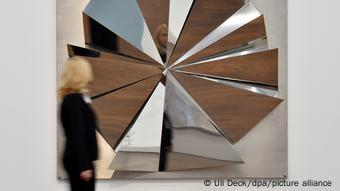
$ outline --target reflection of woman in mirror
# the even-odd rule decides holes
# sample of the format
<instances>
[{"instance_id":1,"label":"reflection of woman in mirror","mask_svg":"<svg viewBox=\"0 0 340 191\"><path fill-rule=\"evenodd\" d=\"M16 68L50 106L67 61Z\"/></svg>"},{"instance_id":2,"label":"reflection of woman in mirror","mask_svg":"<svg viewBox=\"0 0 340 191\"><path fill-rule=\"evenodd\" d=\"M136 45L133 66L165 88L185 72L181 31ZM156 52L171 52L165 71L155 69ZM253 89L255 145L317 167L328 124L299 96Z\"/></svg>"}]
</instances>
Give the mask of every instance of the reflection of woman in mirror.
<instances>
[{"instance_id":1,"label":"reflection of woman in mirror","mask_svg":"<svg viewBox=\"0 0 340 191\"><path fill-rule=\"evenodd\" d=\"M167 61L166 60L167 44L168 29L166 24L161 24L157 29L154 34L155 40L156 40L155 43L159 52L163 62Z\"/></svg>"},{"instance_id":2,"label":"reflection of woman in mirror","mask_svg":"<svg viewBox=\"0 0 340 191\"><path fill-rule=\"evenodd\" d=\"M84 59L80 57L72 57L65 63L61 79L61 86L59 90L60 96L62 97L62 101L60 111L60 116L66 139L63 160L64 167L69 177L72 191L80 190L83 191L94 191L95 187L95 170L92 162L97 159L96 120L94 113L90 106L91 100L86 94L88 84L93 78L91 65Z\"/></svg>"},{"instance_id":3,"label":"reflection of woman in mirror","mask_svg":"<svg viewBox=\"0 0 340 191\"><path fill-rule=\"evenodd\" d=\"M169 155L172 150L172 124L168 115L166 111L164 111L163 116L162 132L160 150L159 167L159 171L166 171L168 168L168 161Z\"/></svg>"}]
</instances>

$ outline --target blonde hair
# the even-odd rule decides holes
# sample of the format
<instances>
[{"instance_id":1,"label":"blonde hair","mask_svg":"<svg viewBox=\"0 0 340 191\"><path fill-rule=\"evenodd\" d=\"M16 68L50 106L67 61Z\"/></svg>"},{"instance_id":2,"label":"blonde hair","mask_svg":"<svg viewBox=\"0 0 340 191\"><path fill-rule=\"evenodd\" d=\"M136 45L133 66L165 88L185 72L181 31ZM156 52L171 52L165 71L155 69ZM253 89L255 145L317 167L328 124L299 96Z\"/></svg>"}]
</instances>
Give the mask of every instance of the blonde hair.
<instances>
[{"instance_id":1,"label":"blonde hair","mask_svg":"<svg viewBox=\"0 0 340 191\"><path fill-rule=\"evenodd\" d=\"M76 56L68 59L64 65L63 70L61 75L59 91L59 96L63 97L67 94L72 93L85 93L89 91L87 88L88 83L92 81L93 79L92 67L88 61L78 56Z\"/></svg>"},{"instance_id":2,"label":"blonde hair","mask_svg":"<svg viewBox=\"0 0 340 191\"><path fill-rule=\"evenodd\" d=\"M162 47L161 43L160 45L161 39L160 39L161 37L161 31L164 30L167 32L168 28L166 24L161 24L156 30L154 34L155 42L157 48L159 51Z\"/></svg>"}]
</instances>

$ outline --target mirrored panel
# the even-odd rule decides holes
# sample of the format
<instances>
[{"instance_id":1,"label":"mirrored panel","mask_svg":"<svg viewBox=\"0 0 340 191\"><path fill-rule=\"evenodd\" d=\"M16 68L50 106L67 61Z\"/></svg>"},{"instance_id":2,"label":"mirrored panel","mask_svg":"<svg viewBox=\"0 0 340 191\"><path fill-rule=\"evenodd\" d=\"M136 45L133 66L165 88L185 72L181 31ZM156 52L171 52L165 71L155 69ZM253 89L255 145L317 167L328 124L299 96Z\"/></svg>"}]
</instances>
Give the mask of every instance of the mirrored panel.
<instances>
[{"instance_id":1,"label":"mirrored panel","mask_svg":"<svg viewBox=\"0 0 340 191\"><path fill-rule=\"evenodd\" d=\"M170 68L174 69L177 69L192 65L223 59L228 58L245 55L248 54L262 51L270 49L269 48L268 44L268 40L266 37L262 37L245 43L229 50L224 51L205 57L198 59L191 63L185 64L180 63L179 65Z\"/></svg>"},{"instance_id":2,"label":"mirrored panel","mask_svg":"<svg viewBox=\"0 0 340 191\"><path fill-rule=\"evenodd\" d=\"M84 10L84 13L105 27L125 40L138 49L142 51L149 56L159 63L163 63L158 52L156 47L153 41L152 36L148 28L141 11L136 1L116 0L91 0Z\"/></svg>"},{"instance_id":3,"label":"mirrored panel","mask_svg":"<svg viewBox=\"0 0 340 191\"><path fill-rule=\"evenodd\" d=\"M152 93L156 87L161 77L159 74L155 76L117 90L110 93L97 98L93 102L93 106L97 114L98 118L100 131L102 135L109 145L115 150L128 131L134 123L137 118L136 118L142 110L149 99Z\"/></svg>"},{"instance_id":4,"label":"mirrored panel","mask_svg":"<svg viewBox=\"0 0 340 191\"><path fill-rule=\"evenodd\" d=\"M264 95L272 97L278 97L278 89L274 87L270 86L254 84L245 82L242 82L235 80L216 78L215 76L203 75L195 73L186 72L182 72L185 73L190 74L200 78L218 83L225 84L225 85L237 88ZM177 71L180 72L182 71Z\"/></svg>"},{"instance_id":5,"label":"mirrored panel","mask_svg":"<svg viewBox=\"0 0 340 191\"><path fill-rule=\"evenodd\" d=\"M134 171L139 172L151 172L158 171L159 165L159 153L154 152L150 152L126 151L120 151L116 153L115 157L109 167L109 169L115 170L117 172L125 172L123 171L132 172Z\"/></svg>"},{"instance_id":6,"label":"mirrored panel","mask_svg":"<svg viewBox=\"0 0 340 191\"><path fill-rule=\"evenodd\" d=\"M93 50L76 46L69 45L69 56L80 56L86 60L92 65L93 73L96 77L89 87L91 90L90 95L91 93L92 98L95 98L113 91L120 88L128 86L132 84L150 77L161 73L161 71L159 67L155 65L146 64L133 59L124 57L119 55L111 54L103 52Z\"/></svg>"},{"instance_id":7,"label":"mirrored panel","mask_svg":"<svg viewBox=\"0 0 340 191\"><path fill-rule=\"evenodd\" d=\"M96 133L97 137L97 140L98 148L100 148L98 154L98 160L95 161L94 164L96 167L96 178L99 179L111 179L115 171L112 169L110 167L111 164L116 155L114 151L111 146L110 146L99 132Z\"/></svg>"},{"instance_id":8,"label":"mirrored panel","mask_svg":"<svg viewBox=\"0 0 340 191\"><path fill-rule=\"evenodd\" d=\"M261 39L265 38L265 31L264 18L265 17L261 16L248 23L234 31L228 34L224 37L216 41L210 45L206 47L201 50L197 51L197 53L191 53L192 55L191 57L189 54L187 59L183 59L182 63L179 63L178 66L187 64L188 63L192 63L200 59L204 58L220 53L224 52L231 51L249 44L253 41L257 39Z\"/></svg>"},{"instance_id":9,"label":"mirrored panel","mask_svg":"<svg viewBox=\"0 0 340 191\"><path fill-rule=\"evenodd\" d=\"M152 35L152 36L163 62L166 62L167 49L168 35L168 28L169 8L170 0L137 0L139 6L141 10L148 27Z\"/></svg>"},{"instance_id":10,"label":"mirrored panel","mask_svg":"<svg viewBox=\"0 0 340 191\"><path fill-rule=\"evenodd\" d=\"M286 88L287 75L286 52L286 1L202 0L138 0L134 1L118 0L75 0L71 3L65 0L59 0L58 5L58 68L62 68L67 57L80 56L90 62L94 72L94 80L89 87L93 101L92 106L97 114L99 128L97 135L99 150L99 160L95 161L97 178L103 179L128 178L198 178L211 177L246 178L287 177L286 120L287 115ZM63 134L58 131L58 158L62 153ZM62 165L58 165L58 178L67 178L62 172Z\"/></svg>"},{"instance_id":11,"label":"mirrored panel","mask_svg":"<svg viewBox=\"0 0 340 191\"><path fill-rule=\"evenodd\" d=\"M187 19L185 22L184 26L178 39L172 54L168 62L170 66L175 62L188 51L198 43L211 32L219 26L228 18L232 15L244 5L244 0L227 0L229 1L221 0L208 0L210 1L202 0L194 0L193 4Z\"/></svg>"},{"instance_id":12,"label":"mirrored panel","mask_svg":"<svg viewBox=\"0 0 340 191\"><path fill-rule=\"evenodd\" d=\"M182 71L195 73L217 77L239 81L272 86L277 87L278 83L278 49L264 50L243 51L236 54L227 56L222 59L215 59L207 62L203 62L195 64L185 66L180 69Z\"/></svg>"},{"instance_id":13,"label":"mirrored panel","mask_svg":"<svg viewBox=\"0 0 340 191\"><path fill-rule=\"evenodd\" d=\"M161 157L160 169L164 171L170 170L178 170L204 168L223 165L227 163L242 163L242 160L231 144L227 140L214 126L204 112L185 90L170 73L167 75L166 88L166 95L163 127ZM192 157L191 162L184 160L190 156ZM171 155L177 156L174 159ZM188 162L189 164L183 163Z\"/></svg>"},{"instance_id":14,"label":"mirrored panel","mask_svg":"<svg viewBox=\"0 0 340 191\"><path fill-rule=\"evenodd\" d=\"M87 15L87 14L83 13L84 33L84 37L86 45L91 48L99 51L110 52L122 55L126 57L130 57L152 63L158 63L154 59L125 40L111 31L101 24Z\"/></svg>"},{"instance_id":15,"label":"mirrored panel","mask_svg":"<svg viewBox=\"0 0 340 191\"><path fill-rule=\"evenodd\" d=\"M179 36L182 30L184 24L187 18L189 13L192 6L193 0L185 0L187 1L179 0L170 0L169 11L169 22L168 33L167 54L167 59L168 61L172 53Z\"/></svg>"},{"instance_id":16,"label":"mirrored panel","mask_svg":"<svg viewBox=\"0 0 340 191\"><path fill-rule=\"evenodd\" d=\"M180 83L197 102L210 117L215 124L223 131L225 136L233 143L237 143L240 139L258 123L278 105L280 104L282 100L275 98L254 93L240 89L206 80L186 74L175 72L174 75Z\"/></svg>"},{"instance_id":17,"label":"mirrored panel","mask_svg":"<svg viewBox=\"0 0 340 191\"><path fill-rule=\"evenodd\" d=\"M110 165L110 169L118 170L131 171L158 171L159 165L159 159L161 140L161 135L163 119L164 102L165 92L165 88L163 84L159 83L150 98L134 123L121 142L115 150L116 156Z\"/></svg>"},{"instance_id":18,"label":"mirrored panel","mask_svg":"<svg viewBox=\"0 0 340 191\"><path fill-rule=\"evenodd\" d=\"M219 40L225 36L233 32L244 25L260 16L260 14L256 8L254 7L252 3L248 3L245 5L236 12L229 18L226 20L219 26L193 47L186 53L173 64L173 66L177 65L178 64L189 57L205 48L218 40ZM247 42L246 40L244 43Z\"/></svg>"}]
</instances>

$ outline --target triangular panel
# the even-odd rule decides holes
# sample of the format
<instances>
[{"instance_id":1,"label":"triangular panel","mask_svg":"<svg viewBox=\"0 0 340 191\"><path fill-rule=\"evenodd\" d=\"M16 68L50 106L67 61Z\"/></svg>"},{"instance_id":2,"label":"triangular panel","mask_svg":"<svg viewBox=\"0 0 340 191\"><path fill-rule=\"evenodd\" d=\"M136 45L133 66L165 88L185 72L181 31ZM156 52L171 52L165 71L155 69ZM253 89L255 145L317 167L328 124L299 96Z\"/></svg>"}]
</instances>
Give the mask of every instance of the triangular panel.
<instances>
[{"instance_id":1,"label":"triangular panel","mask_svg":"<svg viewBox=\"0 0 340 191\"><path fill-rule=\"evenodd\" d=\"M134 58L153 63L158 63L156 61L142 51L138 49L122 38L111 31L101 24L84 13L83 12L84 33L85 43L92 48L103 51L111 52L129 57Z\"/></svg>"},{"instance_id":2,"label":"triangular panel","mask_svg":"<svg viewBox=\"0 0 340 191\"><path fill-rule=\"evenodd\" d=\"M191 10L176 44L168 63L171 65L173 63L178 59L191 48L222 23L244 5L244 0L208 0L195 0L192 6Z\"/></svg>"},{"instance_id":3,"label":"triangular panel","mask_svg":"<svg viewBox=\"0 0 340 191\"><path fill-rule=\"evenodd\" d=\"M161 73L161 70L155 65L144 64L139 61L129 58L114 54L110 54L79 47L69 45L69 55L86 55L82 57L91 63L93 70L94 77L94 81L90 84L91 96L97 96L127 85L131 84L149 77L153 75ZM94 55L96 56L89 56Z\"/></svg>"},{"instance_id":4,"label":"triangular panel","mask_svg":"<svg viewBox=\"0 0 340 191\"><path fill-rule=\"evenodd\" d=\"M263 16L261 16L239 28L231 33L222 38L203 49L182 62L182 63L178 64L178 66L193 62L201 58L203 58L234 49L242 46L253 40L267 36L266 35L266 34Z\"/></svg>"},{"instance_id":5,"label":"triangular panel","mask_svg":"<svg viewBox=\"0 0 340 191\"><path fill-rule=\"evenodd\" d=\"M159 155L160 151L161 139L161 134L163 118L164 103L165 91L165 87L160 82L135 122L117 148L116 147L117 157L113 161L111 167L116 170L123 170L128 171L132 170L137 171L158 171ZM121 158L128 157L129 155L129 163L126 164L125 161L121 162ZM143 157L148 157L149 161L141 162L144 160ZM133 161L136 157L137 161ZM151 162L148 166L148 162ZM136 165L138 164L144 164L142 165Z\"/></svg>"},{"instance_id":6,"label":"triangular panel","mask_svg":"<svg viewBox=\"0 0 340 191\"><path fill-rule=\"evenodd\" d=\"M164 63L166 60L166 55L167 45L168 35L167 37L168 32L168 28L169 6L169 1L171 0L137 0L139 6L143 14L146 23L152 35L153 39Z\"/></svg>"},{"instance_id":7,"label":"triangular panel","mask_svg":"<svg viewBox=\"0 0 340 191\"><path fill-rule=\"evenodd\" d=\"M195 73L208 75L216 77L221 78L231 79L237 81L248 82L267 85L274 86L278 86L278 49L270 49L272 50L267 50L244 55L241 54L237 56L205 62L185 66L180 69L182 71Z\"/></svg>"},{"instance_id":8,"label":"triangular panel","mask_svg":"<svg viewBox=\"0 0 340 191\"><path fill-rule=\"evenodd\" d=\"M226 79L214 78L216 77L202 75L200 74L186 72L182 72L184 73L193 75L196 77L210 81L211 81L229 86L248 91L272 97L278 97L278 88L276 87L266 85L262 85L251 83L244 82ZM176 71L179 72L181 71Z\"/></svg>"},{"instance_id":9,"label":"triangular panel","mask_svg":"<svg viewBox=\"0 0 340 191\"><path fill-rule=\"evenodd\" d=\"M170 0L169 11L169 22L168 33L167 54L167 62L172 53L179 36L183 28L183 26L187 18L190 11L191 5L192 7L193 0L185 0L187 1L179 0Z\"/></svg>"},{"instance_id":10,"label":"triangular panel","mask_svg":"<svg viewBox=\"0 0 340 191\"><path fill-rule=\"evenodd\" d=\"M184 60L195 54L210 45L226 36L239 28L255 19L260 16L260 14L256 8L254 7L252 3L247 3L230 17L227 19L220 25L196 44L171 66L174 66L180 63Z\"/></svg>"},{"instance_id":11,"label":"triangular panel","mask_svg":"<svg viewBox=\"0 0 340 191\"><path fill-rule=\"evenodd\" d=\"M159 150L161 139L161 133L163 118L164 105L165 91L165 87L160 82L136 120L133 125L115 151L137 151L144 152L142 151L151 152L158 152L159 154Z\"/></svg>"},{"instance_id":12,"label":"triangular panel","mask_svg":"<svg viewBox=\"0 0 340 191\"><path fill-rule=\"evenodd\" d=\"M161 74L147 79L124 88L118 90L94 100L93 105L97 114L100 128L102 134L111 147L115 150L119 143L123 138L133 123L136 118L143 108L153 92L161 78Z\"/></svg>"},{"instance_id":13,"label":"triangular panel","mask_svg":"<svg viewBox=\"0 0 340 191\"><path fill-rule=\"evenodd\" d=\"M147 152L127 151L122 151L118 152L110 165L109 169L120 171L129 171L148 172L153 172L158 171L159 161L159 153L151 152Z\"/></svg>"},{"instance_id":14,"label":"triangular panel","mask_svg":"<svg viewBox=\"0 0 340 191\"><path fill-rule=\"evenodd\" d=\"M163 160L160 164L162 170L166 171L175 170L181 170L193 168L202 168L218 166L224 163L238 162L242 162L242 160L238 154L233 148L233 146L213 125L198 105L176 80L168 73L166 84L166 99L165 103L166 107L165 114L162 141L164 145L161 156L161 160ZM203 158L205 162L201 163Z\"/></svg>"},{"instance_id":15,"label":"triangular panel","mask_svg":"<svg viewBox=\"0 0 340 191\"><path fill-rule=\"evenodd\" d=\"M91 0L84 10L84 13L105 27L125 40L143 52L148 55L159 63L163 63L158 52L146 23L136 1L118 0Z\"/></svg>"},{"instance_id":16,"label":"triangular panel","mask_svg":"<svg viewBox=\"0 0 340 191\"><path fill-rule=\"evenodd\" d=\"M234 144L236 142L240 139L279 104L282 100L275 98L254 93L248 91L225 85L202 79L192 76L175 72L174 75L178 81L182 84L185 89L209 116L212 120Z\"/></svg>"},{"instance_id":17,"label":"triangular panel","mask_svg":"<svg viewBox=\"0 0 340 191\"><path fill-rule=\"evenodd\" d=\"M200 157L200 156L181 153L174 152L170 151L167 156L168 160L167 166L165 170L168 171L181 171L186 170L210 168L217 167L221 167L232 164L241 164L243 163L231 161L219 160L211 158Z\"/></svg>"},{"instance_id":18,"label":"triangular panel","mask_svg":"<svg viewBox=\"0 0 340 191\"><path fill-rule=\"evenodd\" d=\"M98 151L98 160L94 161L94 163L96 167L96 178L103 179L110 179L112 176L114 172L114 170L110 169L110 165L115 156L115 153L105 140L100 133L96 133L98 148L100 148Z\"/></svg>"}]
</instances>

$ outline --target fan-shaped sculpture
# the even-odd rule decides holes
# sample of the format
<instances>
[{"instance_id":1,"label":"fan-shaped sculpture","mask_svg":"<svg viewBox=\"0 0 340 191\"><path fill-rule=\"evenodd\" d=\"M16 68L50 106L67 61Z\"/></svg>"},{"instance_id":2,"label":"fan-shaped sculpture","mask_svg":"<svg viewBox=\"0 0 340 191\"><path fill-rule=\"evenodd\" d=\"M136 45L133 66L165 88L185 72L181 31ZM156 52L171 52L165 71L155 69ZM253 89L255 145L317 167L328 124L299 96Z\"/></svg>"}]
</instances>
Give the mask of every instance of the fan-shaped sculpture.
<instances>
[{"instance_id":1,"label":"fan-shaped sculpture","mask_svg":"<svg viewBox=\"0 0 340 191\"><path fill-rule=\"evenodd\" d=\"M245 152L241 146L250 131L255 131L258 124L284 100L279 95L279 55L280 49L269 46L265 24L266 15L262 15L252 2L245 3L241 0L139 0L135 1L117 0L90 0L83 12L84 35L86 46L67 45L69 56L82 56L93 65L95 81L91 85L91 95L99 123L99 133L116 154L109 167L117 171L155 172L162 171L169 172L198 169L225 168L233 170L234 166L246 165L251 158L243 158L239 151ZM191 177L189 174L182 177Z\"/></svg>"}]
</instances>

